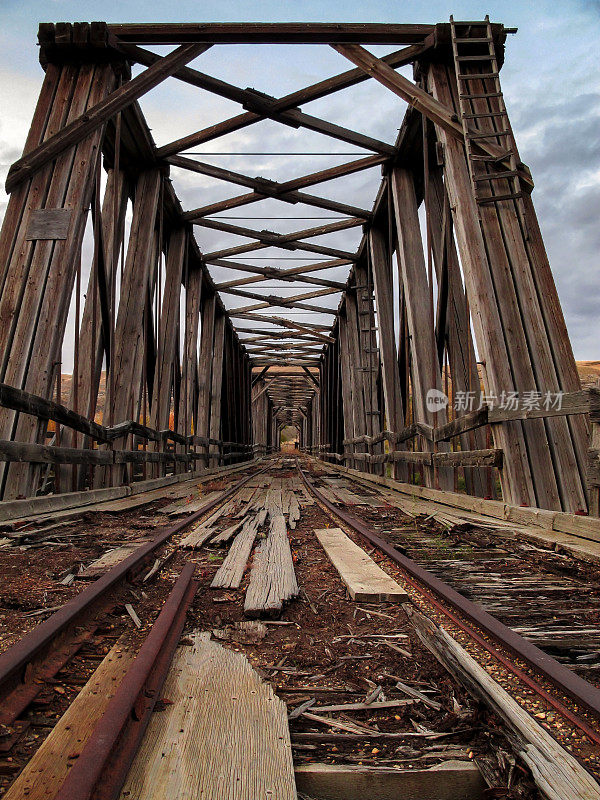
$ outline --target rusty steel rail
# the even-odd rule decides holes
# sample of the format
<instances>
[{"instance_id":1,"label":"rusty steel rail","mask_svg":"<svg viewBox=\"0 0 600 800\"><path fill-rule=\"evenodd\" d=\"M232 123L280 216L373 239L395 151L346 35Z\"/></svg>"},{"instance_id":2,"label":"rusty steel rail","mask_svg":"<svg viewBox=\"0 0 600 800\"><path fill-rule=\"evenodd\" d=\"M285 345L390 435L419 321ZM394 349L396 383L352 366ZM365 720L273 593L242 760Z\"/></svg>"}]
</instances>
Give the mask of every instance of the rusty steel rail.
<instances>
[{"instance_id":1,"label":"rusty steel rail","mask_svg":"<svg viewBox=\"0 0 600 800\"><path fill-rule=\"evenodd\" d=\"M182 531L229 498L253 477L268 468L266 467L245 477L217 497L208 502L197 511L173 525L162 529L155 539L141 546L129 556L95 581L86 589L70 600L60 609L28 633L0 656L0 701L4 702L10 692L24 686L25 668L35 658L48 652L58 637L71 627L118 583L123 580L153 552L174 535Z\"/></svg>"},{"instance_id":2,"label":"rusty steel rail","mask_svg":"<svg viewBox=\"0 0 600 800\"><path fill-rule=\"evenodd\" d=\"M111 800L117 797L140 745L166 678L185 623L186 613L198 588L198 582L193 579L195 564L188 563L183 569L150 632L102 716L98 721L77 760L72 766L57 795L62 800Z\"/></svg>"},{"instance_id":3,"label":"rusty steel rail","mask_svg":"<svg viewBox=\"0 0 600 800\"><path fill-rule=\"evenodd\" d=\"M372 543L399 565L410 576L407 581L422 593L425 586L430 597L437 598L457 610L459 614L531 667L559 690L573 699L585 709L600 718L600 690L579 676L496 619L480 606L468 599L431 573L404 555L386 540L382 538L368 525L332 503L319 491L297 462L299 473L305 485L325 508L360 535ZM573 713L475 631L444 605L436 602L436 607L491 653L523 681L596 742L600 743L600 734L585 721Z\"/></svg>"}]
</instances>

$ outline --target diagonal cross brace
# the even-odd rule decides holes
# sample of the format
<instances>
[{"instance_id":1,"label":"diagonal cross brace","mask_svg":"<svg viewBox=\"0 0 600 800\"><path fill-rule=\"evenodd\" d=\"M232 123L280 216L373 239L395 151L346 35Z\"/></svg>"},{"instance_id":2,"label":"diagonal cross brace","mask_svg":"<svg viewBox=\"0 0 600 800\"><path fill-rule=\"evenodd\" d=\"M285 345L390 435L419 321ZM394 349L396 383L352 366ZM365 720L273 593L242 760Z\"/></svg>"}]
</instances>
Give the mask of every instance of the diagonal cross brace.
<instances>
[{"instance_id":1,"label":"diagonal cross brace","mask_svg":"<svg viewBox=\"0 0 600 800\"><path fill-rule=\"evenodd\" d=\"M108 121L113 116L127 107L171 75L179 68L209 49L210 45L202 44L182 45L162 58L139 75L113 92L82 115L61 129L46 141L16 161L10 168L6 182L6 191L11 192L19 183L28 178L36 171L55 158L66 149L77 144Z\"/></svg>"}]
</instances>

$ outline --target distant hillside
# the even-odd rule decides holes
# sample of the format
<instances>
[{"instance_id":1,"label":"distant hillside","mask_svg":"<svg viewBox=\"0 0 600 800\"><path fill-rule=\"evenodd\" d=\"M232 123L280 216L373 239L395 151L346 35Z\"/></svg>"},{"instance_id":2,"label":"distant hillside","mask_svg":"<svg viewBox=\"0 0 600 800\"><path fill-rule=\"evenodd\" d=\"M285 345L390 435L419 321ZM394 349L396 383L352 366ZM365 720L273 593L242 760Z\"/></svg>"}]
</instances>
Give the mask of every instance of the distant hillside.
<instances>
[{"instance_id":1,"label":"distant hillside","mask_svg":"<svg viewBox=\"0 0 600 800\"><path fill-rule=\"evenodd\" d=\"M600 360L589 360L576 362L583 388L600 387ZM69 374L63 374L61 380L62 381L61 392L63 404L70 406L72 376ZM106 374L103 372L101 377L97 411L97 419L101 419L106 399Z\"/></svg>"},{"instance_id":2,"label":"distant hillside","mask_svg":"<svg viewBox=\"0 0 600 800\"><path fill-rule=\"evenodd\" d=\"M577 366L582 384L583 388L596 387L600 387L600 361L577 361Z\"/></svg>"}]
</instances>

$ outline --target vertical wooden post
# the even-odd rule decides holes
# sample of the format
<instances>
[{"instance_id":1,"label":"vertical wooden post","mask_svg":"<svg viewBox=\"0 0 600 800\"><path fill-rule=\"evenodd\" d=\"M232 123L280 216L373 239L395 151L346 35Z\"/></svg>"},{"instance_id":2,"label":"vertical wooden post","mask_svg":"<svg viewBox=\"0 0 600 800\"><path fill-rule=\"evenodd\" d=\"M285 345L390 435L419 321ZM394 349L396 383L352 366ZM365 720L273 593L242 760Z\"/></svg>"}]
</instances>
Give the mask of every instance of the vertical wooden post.
<instances>
[{"instance_id":1,"label":"vertical wooden post","mask_svg":"<svg viewBox=\"0 0 600 800\"><path fill-rule=\"evenodd\" d=\"M444 145L448 191L454 216L465 279L480 354L485 360L488 379L487 392L498 397L504 392L554 391L558 389L547 341L524 244L524 236L513 202L476 204L462 145L438 128L438 136ZM536 420L495 426L496 444L504 449L504 496L509 502L530 504L552 509L576 510L581 507L583 488L576 486L577 469L571 439L566 434L566 421L556 417L546 421ZM444 65L432 64L429 69L429 80L435 97L447 105L453 105L454 75ZM520 314L524 302L528 312ZM489 123L481 121L483 128Z\"/></svg>"},{"instance_id":2,"label":"vertical wooden post","mask_svg":"<svg viewBox=\"0 0 600 800\"><path fill-rule=\"evenodd\" d=\"M342 403L343 422L344 440L351 440L354 436L354 422L352 396L353 387L352 380L352 368L348 340L348 331L347 333L348 322L345 313L341 313L338 318L339 342L341 373ZM355 446L354 444L345 444L343 448L344 458L344 465L348 467L354 465L351 456Z\"/></svg>"},{"instance_id":3,"label":"vertical wooden post","mask_svg":"<svg viewBox=\"0 0 600 800\"><path fill-rule=\"evenodd\" d=\"M47 398L51 397L53 364L59 359L91 195L100 154L102 131L98 130L76 145L66 150L55 161L35 174L28 186L24 209L17 229L7 227L14 223L25 190L17 189L16 199L5 221L0 239L0 252L11 255L6 264L0 307L0 352L2 356L0 378L5 382ZM107 95L114 85L115 77L110 65L83 64L79 67L63 67L44 134L47 138ZM31 209L48 208L63 208L70 211L66 239L27 240ZM45 427L34 417L17 415L11 411L0 408L0 438L32 442L44 435ZM5 471L4 499L33 494L32 471L28 464L13 464ZM33 123L40 130L41 109Z\"/></svg>"},{"instance_id":4,"label":"vertical wooden post","mask_svg":"<svg viewBox=\"0 0 600 800\"><path fill-rule=\"evenodd\" d=\"M211 387L210 400L210 418L209 435L211 439L222 440L221 433L221 398L223 382L223 367L225 344L225 315L220 311L215 320ZM210 445L209 450L210 457L209 466L214 467L219 465L219 454L221 445Z\"/></svg>"},{"instance_id":5,"label":"vertical wooden post","mask_svg":"<svg viewBox=\"0 0 600 800\"><path fill-rule=\"evenodd\" d=\"M365 397L366 393L365 384L365 374L362 370L362 361L360 348L358 307L356 295L356 290L351 290L346 293L345 300L345 306L347 321L347 334L351 373L352 395L352 408L354 432L354 437L361 437L367 434L366 408ZM368 462L361 460L355 460L355 468L365 471L369 470ZM366 453L368 447L364 444L354 444L354 453Z\"/></svg>"},{"instance_id":6,"label":"vertical wooden post","mask_svg":"<svg viewBox=\"0 0 600 800\"><path fill-rule=\"evenodd\" d=\"M497 304L489 302L495 295L477 210L471 187L463 145L436 126L436 133L444 147L445 177L454 221L466 288L480 357L485 362L488 380L485 386L486 393L500 395L502 391L510 392L515 390ZM511 504L535 505L536 499L522 427L518 421L493 428L495 446L500 447L504 453L502 476L503 499ZM432 64L429 68L429 81L435 97L442 102L452 104L452 96L445 69Z\"/></svg>"},{"instance_id":7,"label":"vertical wooden post","mask_svg":"<svg viewBox=\"0 0 600 800\"><path fill-rule=\"evenodd\" d=\"M438 286L438 308L444 303L445 307L438 317L438 322L443 321L444 330L437 333L446 339L453 393L462 392L466 398L471 391L479 398L480 381L471 330L471 326L466 297L461 280L460 267L454 239L451 212L442 177L442 168L431 164L429 184L429 212L433 231L432 246ZM464 468L467 493L483 497L489 493L481 468ZM462 450L487 448L486 433L482 428L460 436Z\"/></svg>"},{"instance_id":8,"label":"vertical wooden post","mask_svg":"<svg viewBox=\"0 0 600 800\"><path fill-rule=\"evenodd\" d=\"M41 207L43 196L40 192L30 192L30 188L36 183L40 186L44 171L39 171L32 180L22 182L11 193L4 216L0 238L0 297L2 297L13 254L20 251L23 247L33 248L33 243L25 244L26 226L24 217L29 215L33 209ZM57 65L48 64L23 152L24 156L57 130L64 111L65 96L63 88L68 80L67 73Z\"/></svg>"},{"instance_id":9,"label":"vertical wooden post","mask_svg":"<svg viewBox=\"0 0 600 800\"><path fill-rule=\"evenodd\" d=\"M410 334L412 355L411 368L413 412L416 420L434 427L446 423L446 411L444 407L435 413L427 407L427 395L430 390L442 390L441 374L435 348L434 328L424 256L419 223L413 176L408 170L398 167L392 171L391 179L398 243L399 265L406 304L408 325ZM441 489L453 490L452 471L446 467L438 470L438 482ZM424 468L424 475L427 486L434 486L433 469ZM433 450L433 444L425 439L424 449Z\"/></svg>"},{"instance_id":10,"label":"vertical wooden post","mask_svg":"<svg viewBox=\"0 0 600 800\"><path fill-rule=\"evenodd\" d=\"M154 229L157 212L161 177L159 170L148 170L140 174L136 188L132 221L120 295L120 299L115 332L115 351L112 363L114 395L109 398L111 420L114 424L127 420L132 410L137 411L139 403L143 357L143 326L148 283L153 266L153 255L155 240Z\"/></svg>"},{"instance_id":11,"label":"vertical wooden post","mask_svg":"<svg viewBox=\"0 0 600 800\"><path fill-rule=\"evenodd\" d=\"M198 371L198 396L197 429L198 436L210 439L210 404L212 380L212 370L216 304L216 296L213 291L209 296L203 292L201 307L201 329L200 352ZM204 467L208 466L209 447L207 445L205 449L206 457Z\"/></svg>"},{"instance_id":12,"label":"vertical wooden post","mask_svg":"<svg viewBox=\"0 0 600 800\"><path fill-rule=\"evenodd\" d=\"M379 344L386 418L388 429L394 433L400 432L404 426L404 413L401 390L395 335L393 303L394 299L392 265L390 254L387 247L387 238L379 228L374 227L369 230L369 245L371 256L379 333ZM405 463L396 462L394 466L394 476L400 480L407 480L407 471ZM390 450L402 448L402 445L390 444Z\"/></svg>"},{"instance_id":13,"label":"vertical wooden post","mask_svg":"<svg viewBox=\"0 0 600 800\"><path fill-rule=\"evenodd\" d=\"M161 344L154 380L151 416L151 426L158 430L167 429L169 425L173 367L175 355L177 326L179 314L181 283L187 240L187 234L185 228L176 228L171 233L168 240L165 280L160 320L159 339Z\"/></svg>"},{"instance_id":14,"label":"vertical wooden post","mask_svg":"<svg viewBox=\"0 0 600 800\"><path fill-rule=\"evenodd\" d=\"M179 412L179 420L180 432L186 436L190 436L197 431L198 354L198 336L200 313L202 274L202 270L197 268L187 270L185 290L186 306L184 341L184 358L183 383L180 395Z\"/></svg>"},{"instance_id":15,"label":"vertical wooden post","mask_svg":"<svg viewBox=\"0 0 600 800\"><path fill-rule=\"evenodd\" d=\"M178 327L181 284L187 241L186 229L180 227L173 230L170 234L168 240L164 289L157 336L160 344L154 375L151 405L151 427L157 430L167 430L170 426L171 397L174 387L175 355L178 344L176 340ZM165 463L156 464L152 474L157 477L165 474ZM162 450L162 443L153 443L153 449ZM179 447L175 446L175 452Z\"/></svg>"},{"instance_id":16,"label":"vertical wooden post","mask_svg":"<svg viewBox=\"0 0 600 800\"><path fill-rule=\"evenodd\" d=\"M373 297L373 274L370 255L368 248L364 257L355 266L356 293L357 301L359 332L359 339L361 351L361 367L363 374L366 432L369 437L377 436L381 431L381 411L379 407L379 373L380 369L375 326L376 324ZM368 453L377 454L382 452L382 444L367 447ZM374 465L368 464L367 472L382 473L382 465Z\"/></svg>"},{"instance_id":17,"label":"vertical wooden post","mask_svg":"<svg viewBox=\"0 0 600 800\"><path fill-rule=\"evenodd\" d=\"M71 405L76 391L78 400L78 411L92 420L95 414L105 347L101 330L92 336L94 295L98 293L98 288L95 284L93 271L91 270L80 328L79 353L79 368L71 390ZM123 172L116 175L114 169L108 171L102 214L102 222L106 272L109 286L116 270L118 253L115 254L115 241L122 242L124 229L129 187ZM113 210L116 196L118 205L118 213L117 228L115 233ZM93 364L94 382L90 386L90 364ZM112 299L110 290L108 294L109 310Z\"/></svg>"}]
</instances>

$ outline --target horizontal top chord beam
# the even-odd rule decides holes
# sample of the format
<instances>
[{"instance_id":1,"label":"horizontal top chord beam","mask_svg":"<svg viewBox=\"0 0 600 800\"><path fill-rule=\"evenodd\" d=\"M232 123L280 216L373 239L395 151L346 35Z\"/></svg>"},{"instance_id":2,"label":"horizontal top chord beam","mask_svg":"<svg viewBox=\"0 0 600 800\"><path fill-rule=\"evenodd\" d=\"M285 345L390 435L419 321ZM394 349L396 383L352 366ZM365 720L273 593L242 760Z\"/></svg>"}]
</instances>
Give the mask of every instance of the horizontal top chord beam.
<instances>
[{"instance_id":1,"label":"horizontal top chord beam","mask_svg":"<svg viewBox=\"0 0 600 800\"><path fill-rule=\"evenodd\" d=\"M340 42L355 42L367 44L412 44L422 42L436 27L429 24L406 25L402 24L356 23L244 23L144 23L108 24L109 32L122 41L140 44L177 44L187 42L199 42L219 44L325 44Z\"/></svg>"}]
</instances>

